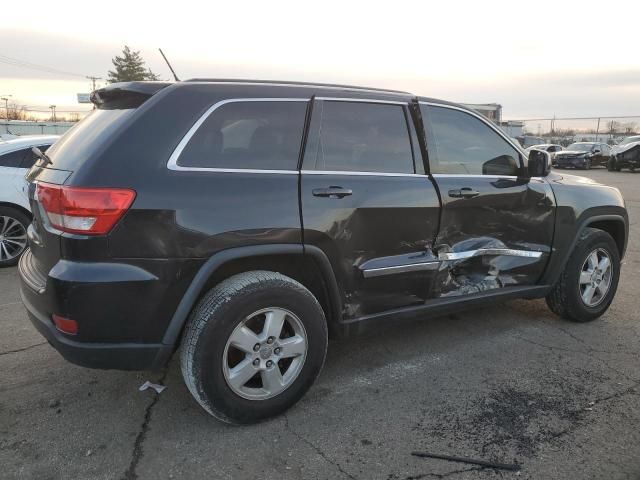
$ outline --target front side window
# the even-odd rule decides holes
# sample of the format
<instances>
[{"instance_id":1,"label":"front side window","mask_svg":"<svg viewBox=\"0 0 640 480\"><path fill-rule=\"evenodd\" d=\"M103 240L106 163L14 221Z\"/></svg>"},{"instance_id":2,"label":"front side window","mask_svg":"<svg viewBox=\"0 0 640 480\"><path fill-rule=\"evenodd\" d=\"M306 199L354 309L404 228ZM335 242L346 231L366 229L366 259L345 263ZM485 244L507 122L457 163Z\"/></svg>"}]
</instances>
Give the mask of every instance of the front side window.
<instances>
[{"instance_id":1,"label":"front side window","mask_svg":"<svg viewBox=\"0 0 640 480\"><path fill-rule=\"evenodd\" d=\"M189 141L180 155L177 165L187 167L243 169L296 170L298 162L307 105L307 101L239 101L224 104L214 110L202 124Z\"/></svg>"},{"instance_id":2,"label":"front side window","mask_svg":"<svg viewBox=\"0 0 640 480\"><path fill-rule=\"evenodd\" d=\"M427 119L426 123L430 166L431 173L450 174L500 175L517 175L520 167L520 156L518 151L486 124L468 113L450 108L421 105L423 117Z\"/></svg>"},{"instance_id":3,"label":"front side window","mask_svg":"<svg viewBox=\"0 0 640 480\"><path fill-rule=\"evenodd\" d=\"M405 110L402 105L375 103L325 100L318 102L318 107L314 109L312 125L317 126L318 138L316 143L308 145L305 157L305 168L328 171L374 172L389 173L415 173L412 148Z\"/></svg>"}]
</instances>

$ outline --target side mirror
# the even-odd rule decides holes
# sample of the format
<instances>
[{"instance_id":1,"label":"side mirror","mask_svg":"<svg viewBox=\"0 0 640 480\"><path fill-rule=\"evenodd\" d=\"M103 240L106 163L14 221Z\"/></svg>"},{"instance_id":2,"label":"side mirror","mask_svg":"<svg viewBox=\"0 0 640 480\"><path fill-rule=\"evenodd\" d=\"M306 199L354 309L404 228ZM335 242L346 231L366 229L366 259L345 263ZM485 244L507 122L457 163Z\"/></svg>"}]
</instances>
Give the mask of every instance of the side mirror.
<instances>
[{"instance_id":1,"label":"side mirror","mask_svg":"<svg viewBox=\"0 0 640 480\"><path fill-rule=\"evenodd\" d=\"M550 173L551 169L551 157L549 153L542 150L533 149L529 151L528 164L528 171L530 177L542 177L546 176Z\"/></svg>"},{"instance_id":2,"label":"side mirror","mask_svg":"<svg viewBox=\"0 0 640 480\"><path fill-rule=\"evenodd\" d=\"M593 150L592 153L595 154L600 154L601 152L601 150L597 148Z\"/></svg>"}]
</instances>

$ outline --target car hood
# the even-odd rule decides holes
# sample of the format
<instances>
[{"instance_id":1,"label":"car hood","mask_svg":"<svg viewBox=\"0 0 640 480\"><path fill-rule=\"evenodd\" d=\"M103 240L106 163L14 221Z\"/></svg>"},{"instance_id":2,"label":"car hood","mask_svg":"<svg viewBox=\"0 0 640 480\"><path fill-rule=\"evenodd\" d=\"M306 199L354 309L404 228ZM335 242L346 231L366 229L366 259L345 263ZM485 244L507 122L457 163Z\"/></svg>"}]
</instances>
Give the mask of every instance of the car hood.
<instances>
[{"instance_id":1,"label":"car hood","mask_svg":"<svg viewBox=\"0 0 640 480\"><path fill-rule=\"evenodd\" d=\"M598 182L589 178L561 173L553 171L546 178L555 194L558 206L567 206L578 207L585 210L590 207L607 206L616 206L625 208L625 203L622 195L619 189Z\"/></svg>"},{"instance_id":2,"label":"car hood","mask_svg":"<svg viewBox=\"0 0 640 480\"><path fill-rule=\"evenodd\" d=\"M632 142L624 145L612 146L612 150L614 154L622 153L637 147L640 147L640 141L636 142Z\"/></svg>"}]
</instances>

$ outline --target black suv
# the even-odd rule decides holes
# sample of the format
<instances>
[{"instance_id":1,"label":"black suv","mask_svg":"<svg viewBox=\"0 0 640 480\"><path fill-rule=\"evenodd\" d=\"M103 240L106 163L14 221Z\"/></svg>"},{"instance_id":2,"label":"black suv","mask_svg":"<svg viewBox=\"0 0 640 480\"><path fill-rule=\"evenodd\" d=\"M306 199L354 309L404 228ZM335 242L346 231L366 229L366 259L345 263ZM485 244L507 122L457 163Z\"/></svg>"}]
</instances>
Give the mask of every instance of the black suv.
<instances>
[{"instance_id":1,"label":"black suv","mask_svg":"<svg viewBox=\"0 0 640 480\"><path fill-rule=\"evenodd\" d=\"M565 168L570 167L584 169L589 169L594 166L608 166L611 155L611 148L605 143L583 142L578 142L570 145L562 151L556 153L553 160L556 167L561 168Z\"/></svg>"},{"instance_id":2,"label":"black suv","mask_svg":"<svg viewBox=\"0 0 640 480\"><path fill-rule=\"evenodd\" d=\"M512 298L546 298L551 309L564 318L582 322L602 316L615 295L628 233L628 217L620 191L582 178L551 173L549 153L533 150L529 155L485 118L459 105L400 92L342 86L220 80L195 80L175 83L120 83L94 92L96 110L49 149L28 174L34 220L28 231L30 247L19 261L23 300L33 324L68 361L94 368L159 369L179 349L183 375L190 392L207 412L227 422L250 423L282 412L304 395L322 369L329 331L342 333L379 320L431 315Z\"/></svg>"}]
</instances>

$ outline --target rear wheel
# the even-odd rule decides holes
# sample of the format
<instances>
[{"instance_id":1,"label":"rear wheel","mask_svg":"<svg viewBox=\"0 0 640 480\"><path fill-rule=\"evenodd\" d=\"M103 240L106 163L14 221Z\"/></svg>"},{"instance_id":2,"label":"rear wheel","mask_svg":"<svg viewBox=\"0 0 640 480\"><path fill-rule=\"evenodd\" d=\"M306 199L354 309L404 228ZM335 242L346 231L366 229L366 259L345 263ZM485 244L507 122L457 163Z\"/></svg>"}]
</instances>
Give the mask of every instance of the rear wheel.
<instances>
[{"instance_id":1,"label":"rear wheel","mask_svg":"<svg viewBox=\"0 0 640 480\"><path fill-rule=\"evenodd\" d=\"M19 210L11 207L0 207L0 267L16 265L21 255L27 247L27 229L30 222L29 217Z\"/></svg>"},{"instance_id":2,"label":"rear wheel","mask_svg":"<svg viewBox=\"0 0 640 480\"><path fill-rule=\"evenodd\" d=\"M566 319L578 322L585 322L593 320L601 316L609 307L616 293L620 271L620 259L616 244L609 234L601 230L590 228L586 228L581 234L578 242L568 261L566 266L558 281L546 298L547 304L553 312Z\"/></svg>"},{"instance_id":3,"label":"rear wheel","mask_svg":"<svg viewBox=\"0 0 640 480\"><path fill-rule=\"evenodd\" d=\"M182 373L190 392L206 411L220 420L230 423L253 423L280 414L297 402L311 386L320 372L325 359L328 335L323 310L313 294L297 281L278 273L265 271L252 271L233 276L222 282L207 293L193 311L183 338L181 354Z\"/></svg>"}]
</instances>

